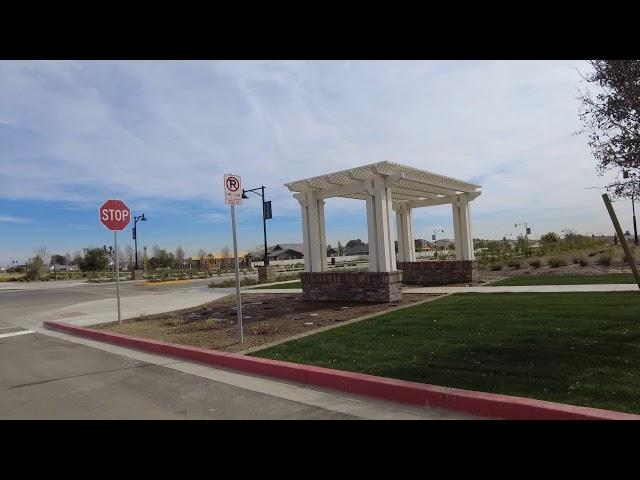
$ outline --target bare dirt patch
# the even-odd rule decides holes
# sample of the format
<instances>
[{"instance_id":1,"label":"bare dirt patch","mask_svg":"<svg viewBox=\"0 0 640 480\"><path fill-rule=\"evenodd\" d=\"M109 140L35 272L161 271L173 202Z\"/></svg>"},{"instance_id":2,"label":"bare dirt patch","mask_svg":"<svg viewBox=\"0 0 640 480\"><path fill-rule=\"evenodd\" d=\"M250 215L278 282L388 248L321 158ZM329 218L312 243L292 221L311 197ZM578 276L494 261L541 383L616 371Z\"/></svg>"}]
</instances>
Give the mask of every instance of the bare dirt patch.
<instances>
[{"instance_id":1,"label":"bare dirt patch","mask_svg":"<svg viewBox=\"0 0 640 480\"><path fill-rule=\"evenodd\" d=\"M397 306L414 304L420 301L436 297L439 295L418 294L404 295L402 301L391 303L330 302L306 302L301 300L301 294L253 294L242 298L244 344L238 344L235 296L229 296L195 308L125 320L121 326L116 323L98 325L93 327L118 333L179 344L196 346L203 348L235 352L262 345L373 313L383 312Z\"/></svg>"}]
</instances>

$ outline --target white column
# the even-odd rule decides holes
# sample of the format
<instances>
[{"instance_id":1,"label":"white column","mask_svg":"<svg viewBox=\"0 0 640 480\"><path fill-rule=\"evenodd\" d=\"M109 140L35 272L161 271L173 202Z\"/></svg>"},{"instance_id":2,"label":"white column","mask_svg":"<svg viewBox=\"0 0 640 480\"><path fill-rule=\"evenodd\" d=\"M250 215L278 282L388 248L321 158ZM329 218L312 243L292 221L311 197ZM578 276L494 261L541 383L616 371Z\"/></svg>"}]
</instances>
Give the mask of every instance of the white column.
<instances>
[{"instance_id":1,"label":"white column","mask_svg":"<svg viewBox=\"0 0 640 480\"><path fill-rule=\"evenodd\" d=\"M387 188L383 176L374 177L374 205L376 221L376 226L378 271L385 272L396 270L395 251L393 240L391 233L391 219L392 205L390 188Z\"/></svg>"},{"instance_id":2,"label":"white column","mask_svg":"<svg viewBox=\"0 0 640 480\"><path fill-rule=\"evenodd\" d=\"M321 271L328 271L327 258L327 248L326 235L325 218L324 211L325 201L321 199L317 201L318 207L318 223L319 227L320 247L320 253Z\"/></svg>"},{"instance_id":3,"label":"white column","mask_svg":"<svg viewBox=\"0 0 640 480\"><path fill-rule=\"evenodd\" d=\"M322 243L324 236L324 204L322 200L318 200L317 195L315 191L309 190L307 193L307 201L309 241L309 250L310 272L319 272L323 271L323 262L326 266L326 245L323 253Z\"/></svg>"},{"instance_id":4,"label":"white column","mask_svg":"<svg viewBox=\"0 0 640 480\"><path fill-rule=\"evenodd\" d=\"M461 235L460 210L458 205L459 201L456 195L452 202L453 222L455 246L456 260L463 260L463 251Z\"/></svg>"},{"instance_id":5,"label":"white column","mask_svg":"<svg viewBox=\"0 0 640 480\"><path fill-rule=\"evenodd\" d=\"M406 262L415 261L415 248L412 230L412 209L402 204L397 207L396 214L397 227L398 247L398 260Z\"/></svg>"},{"instance_id":6,"label":"white column","mask_svg":"<svg viewBox=\"0 0 640 480\"><path fill-rule=\"evenodd\" d=\"M367 195L366 200L367 218L368 236L369 258L369 271L373 272L378 271L378 259L377 254L378 250L377 239L377 226L374 201L374 196L370 195Z\"/></svg>"},{"instance_id":7,"label":"white column","mask_svg":"<svg viewBox=\"0 0 640 480\"><path fill-rule=\"evenodd\" d=\"M302 223L303 231L303 243L304 265L304 272L312 272L311 265L310 238L309 226L309 222L308 203L306 197L304 198L297 198L300 204L301 208Z\"/></svg>"},{"instance_id":8,"label":"white column","mask_svg":"<svg viewBox=\"0 0 640 480\"><path fill-rule=\"evenodd\" d=\"M405 254L405 243L404 239L406 235L405 228L404 213L400 206L396 211L396 229L398 245L398 261L403 262L407 261Z\"/></svg>"},{"instance_id":9,"label":"white column","mask_svg":"<svg viewBox=\"0 0 640 480\"><path fill-rule=\"evenodd\" d=\"M473 241L470 222L469 202L464 194L460 195L459 206L460 225L463 260L473 260L474 256Z\"/></svg>"},{"instance_id":10,"label":"white column","mask_svg":"<svg viewBox=\"0 0 640 480\"><path fill-rule=\"evenodd\" d=\"M411 262L415 261L415 244L412 227L412 208L406 208L406 213L405 215L406 219L407 243L408 241L407 247L405 250L407 254L407 261Z\"/></svg>"}]
</instances>

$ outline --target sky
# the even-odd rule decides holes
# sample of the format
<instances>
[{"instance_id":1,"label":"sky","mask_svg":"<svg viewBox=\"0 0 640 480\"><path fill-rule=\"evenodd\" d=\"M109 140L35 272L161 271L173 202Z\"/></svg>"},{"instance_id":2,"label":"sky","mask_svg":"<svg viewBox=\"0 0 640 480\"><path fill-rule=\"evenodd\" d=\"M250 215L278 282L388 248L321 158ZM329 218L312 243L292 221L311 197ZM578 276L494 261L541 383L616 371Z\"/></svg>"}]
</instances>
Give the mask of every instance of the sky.
<instances>
[{"instance_id":1,"label":"sky","mask_svg":"<svg viewBox=\"0 0 640 480\"><path fill-rule=\"evenodd\" d=\"M580 75L591 71L586 61L0 61L0 265L26 260L42 245L51 253L73 253L89 246L112 245L114 236L98 222L98 208L108 198L121 198L136 216L145 213L148 221L138 226L138 247L182 248L191 256L201 248L214 252L232 244L230 213L223 199L223 174L241 175L244 189L265 186L267 199L272 201L273 218L267 222L268 244L302 242L300 207L283 183L386 160L482 184L482 195L471 204L474 238L515 238L523 229L513 224L527 221L534 239L549 231L575 230L583 233L612 234L612 227L598 190L610 177L599 177L585 136L580 134L578 88L587 88ZM346 199L331 199L326 202L327 242L333 245L356 238L367 241L365 202ZM263 243L260 197L253 195L237 209L239 249L248 251ZM437 238L453 238L450 205L414 210L414 237L430 238L434 229L445 230ZM614 203L624 230L632 230L630 201ZM133 244L129 228L120 234L119 245Z\"/></svg>"}]
</instances>

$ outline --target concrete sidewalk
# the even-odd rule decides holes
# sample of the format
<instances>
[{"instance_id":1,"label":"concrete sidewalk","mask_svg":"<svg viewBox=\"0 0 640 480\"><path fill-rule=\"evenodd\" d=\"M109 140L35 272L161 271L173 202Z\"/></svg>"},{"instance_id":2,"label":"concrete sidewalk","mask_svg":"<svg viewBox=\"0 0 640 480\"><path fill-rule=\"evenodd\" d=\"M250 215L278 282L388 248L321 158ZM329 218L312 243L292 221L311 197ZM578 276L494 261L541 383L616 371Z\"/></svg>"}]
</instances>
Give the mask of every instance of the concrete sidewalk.
<instances>
[{"instance_id":1,"label":"concrete sidewalk","mask_svg":"<svg viewBox=\"0 0 640 480\"><path fill-rule=\"evenodd\" d=\"M456 287L450 286L428 287L405 287L401 290L406 294L439 294L462 293L547 293L570 292L596 292L619 291L639 291L638 285L632 284L588 284L586 285L548 285L526 286L484 286ZM283 294L302 293L302 289L261 289L249 290L243 290L243 293L254 293Z\"/></svg>"},{"instance_id":2,"label":"concrete sidewalk","mask_svg":"<svg viewBox=\"0 0 640 480\"><path fill-rule=\"evenodd\" d=\"M502 286L458 287L449 287L445 286L437 287L407 287L403 288L403 293L431 293L435 294L456 293L557 293L580 292L599 292L622 291L639 291L638 285L632 284L588 284L586 285L547 285L525 286Z\"/></svg>"},{"instance_id":3,"label":"concrete sidewalk","mask_svg":"<svg viewBox=\"0 0 640 480\"><path fill-rule=\"evenodd\" d=\"M230 291L219 289L215 290L207 287L195 289L185 289L168 293L151 294L128 297L121 297L121 315L123 319L133 318L142 315L150 315L178 310L195 307L205 303L210 302L229 295ZM86 326L117 321L116 298L105 299L86 302L64 307L38 316L35 326L40 327L43 320L59 320L73 325Z\"/></svg>"}]
</instances>

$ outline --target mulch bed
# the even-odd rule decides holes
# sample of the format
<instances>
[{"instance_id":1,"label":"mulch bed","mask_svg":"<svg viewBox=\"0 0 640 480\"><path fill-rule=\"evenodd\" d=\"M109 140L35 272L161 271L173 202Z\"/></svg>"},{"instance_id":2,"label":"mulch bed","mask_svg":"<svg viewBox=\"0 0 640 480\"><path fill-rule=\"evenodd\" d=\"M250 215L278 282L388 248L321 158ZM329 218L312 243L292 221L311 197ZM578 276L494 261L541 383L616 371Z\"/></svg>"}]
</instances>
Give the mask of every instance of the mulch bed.
<instances>
[{"instance_id":1,"label":"mulch bed","mask_svg":"<svg viewBox=\"0 0 640 480\"><path fill-rule=\"evenodd\" d=\"M243 321L244 343L238 344L238 336L235 297L229 296L195 308L137 318L124 321L122 325L115 323L97 325L93 327L123 334L210 349L230 351L240 351L362 316L387 310L396 306L412 304L438 295L417 294L405 295L401 301L393 303L329 302L306 302L301 300L301 294L254 294L243 296Z\"/></svg>"}]
</instances>

